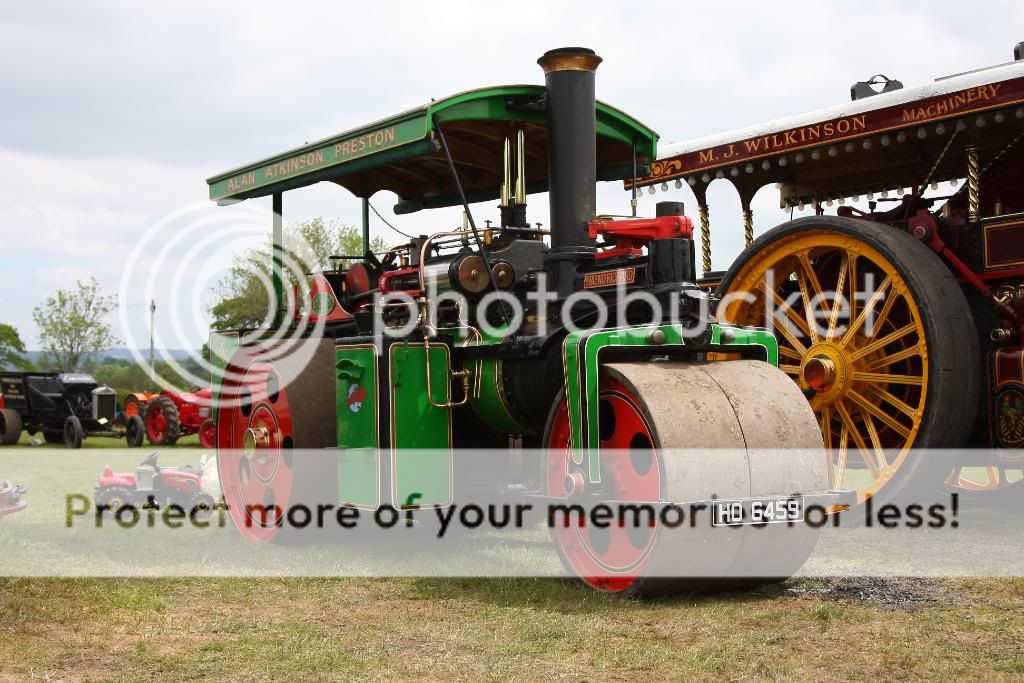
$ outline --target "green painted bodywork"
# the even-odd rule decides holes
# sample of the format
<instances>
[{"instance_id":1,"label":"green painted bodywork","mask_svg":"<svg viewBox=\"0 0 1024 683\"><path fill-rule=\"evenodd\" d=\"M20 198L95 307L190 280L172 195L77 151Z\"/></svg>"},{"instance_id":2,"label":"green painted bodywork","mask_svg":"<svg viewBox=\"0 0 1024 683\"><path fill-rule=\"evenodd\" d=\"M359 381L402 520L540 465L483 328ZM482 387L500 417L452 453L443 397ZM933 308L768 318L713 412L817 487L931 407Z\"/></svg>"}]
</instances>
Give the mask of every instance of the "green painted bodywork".
<instances>
[{"instance_id":1,"label":"green painted bodywork","mask_svg":"<svg viewBox=\"0 0 1024 683\"><path fill-rule=\"evenodd\" d=\"M452 451L451 410L434 406L428 400L426 352L422 343L397 343L390 346L389 358L391 379L390 396L390 438L393 458L392 487L396 507L449 504L452 499ZM437 403L449 401L449 380L450 358L447 345L431 343L430 348L430 394Z\"/></svg>"},{"instance_id":2,"label":"green painted bodywork","mask_svg":"<svg viewBox=\"0 0 1024 683\"><path fill-rule=\"evenodd\" d=\"M563 361L570 430L570 444L573 462L581 465L586 458L589 480L595 484L601 481L599 449L599 398L600 352L610 347L650 347L652 351L667 352L673 348L684 348L693 343L686 339L682 325L655 325L597 331L580 331L569 334L563 342ZM739 350L743 347L759 347L767 361L774 366L778 366L778 348L776 338L766 330L740 328L712 322L710 345L732 347ZM655 345L649 341L650 334L658 329L666 335L663 343Z\"/></svg>"},{"instance_id":3,"label":"green painted bodywork","mask_svg":"<svg viewBox=\"0 0 1024 683\"><path fill-rule=\"evenodd\" d=\"M353 129L214 176L207 180L210 199L227 202L268 195L326 180L341 182L355 175L362 176L360 196L369 196L382 187L375 187L373 177L363 177L368 171L398 165L405 161L437 152L434 123L472 122L476 124L493 124L495 140L508 133L508 122L520 122L546 127L545 114L540 108L523 106L524 101L538 98L545 92L542 86L518 85L486 88L460 93L359 128ZM645 164L656 159L658 134L627 114L602 102L596 104L597 138L630 146L637 144L637 157ZM606 179L621 179L629 175L629 169L602 165L599 158L598 177ZM426 190L418 194L414 191L402 192L402 199L420 202L434 198L436 204L436 192ZM547 189L536 185L528 189L535 192Z\"/></svg>"},{"instance_id":4,"label":"green painted bodywork","mask_svg":"<svg viewBox=\"0 0 1024 683\"><path fill-rule=\"evenodd\" d=\"M426 352L423 343L393 343L383 357L371 343L336 345L336 399L339 494L339 503L372 509L388 501L400 507L448 505L452 499L452 441L451 410L432 405L427 399ZM450 355L447 345L433 342L430 346L430 394L438 404L449 400ZM391 486L389 501L382 500L381 473Z\"/></svg>"},{"instance_id":5,"label":"green painted bodywork","mask_svg":"<svg viewBox=\"0 0 1024 683\"><path fill-rule=\"evenodd\" d=\"M337 446L338 454L339 502L360 507L374 508L380 504L379 467L379 401L376 348L372 345L352 345L336 347Z\"/></svg>"},{"instance_id":6,"label":"green painted bodywork","mask_svg":"<svg viewBox=\"0 0 1024 683\"><path fill-rule=\"evenodd\" d=\"M216 408L224 378L224 370L239 346L239 334L236 330L231 332L211 332L208 342L210 352L212 398L214 410Z\"/></svg>"},{"instance_id":7,"label":"green painted bodywork","mask_svg":"<svg viewBox=\"0 0 1024 683\"><path fill-rule=\"evenodd\" d=\"M521 424L513 415L506 401L505 393L502 383L502 360L495 358L488 358L478 361L474 367L474 377L477 384L469 402L479 418L488 426L499 433L514 434L530 434L534 431Z\"/></svg>"}]
</instances>

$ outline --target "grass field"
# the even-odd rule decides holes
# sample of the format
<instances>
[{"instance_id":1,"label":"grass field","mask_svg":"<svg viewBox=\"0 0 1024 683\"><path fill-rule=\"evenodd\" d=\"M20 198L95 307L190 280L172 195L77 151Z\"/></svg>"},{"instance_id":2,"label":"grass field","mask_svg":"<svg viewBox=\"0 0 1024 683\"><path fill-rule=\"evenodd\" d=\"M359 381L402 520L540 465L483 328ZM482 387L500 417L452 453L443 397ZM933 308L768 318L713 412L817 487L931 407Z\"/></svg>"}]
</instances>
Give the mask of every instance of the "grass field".
<instances>
[{"instance_id":1,"label":"grass field","mask_svg":"<svg viewBox=\"0 0 1024 683\"><path fill-rule=\"evenodd\" d=\"M125 439L120 438L100 437L87 437L83 447L89 450L99 448L103 449L116 448L126 448ZM42 435L38 434L34 436L29 435L27 431L24 431L15 447L46 447L45 443L36 444L35 441L42 441ZM197 434L181 437L174 447L190 447L195 448L199 447L199 438ZM144 443L141 449L152 448L148 443ZM160 447L161 450L168 447Z\"/></svg>"},{"instance_id":2,"label":"grass field","mask_svg":"<svg viewBox=\"0 0 1024 683\"><path fill-rule=\"evenodd\" d=\"M487 680L789 679L866 680L967 677L982 680L1024 678L1024 580L874 581L805 579L744 594L638 602L605 597L559 580L351 579L313 580L6 580L0 581L0 680L292 680Z\"/></svg>"},{"instance_id":3,"label":"grass field","mask_svg":"<svg viewBox=\"0 0 1024 683\"><path fill-rule=\"evenodd\" d=\"M294 578L96 579L0 578L0 681L48 680L140 681L223 680L513 680L762 679L888 680L896 678L1024 679L1024 579L965 579L802 578L751 592L637 602L608 597L559 579ZM118 440L94 439L84 451L17 449L0 460L0 472L29 484L29 509L0 522L0 553L33 550L46 563L63 559L50 519L70 481L88 490L103 462L130 469L148 450L90 453L90 448L124 445ZM551 560L552 554L542 538L536 549L516 548L529 562ZM228 529L216 537L224 552L247 547ZM198 450L168 451L165 465L196 461ZM297 550L281 545L267 550L272 561L285 564ZM981 552L991 556L1013 538L1003 531ZM341 544L329 552L357 555L372 550ZM106 550L77 555L102 562Z\"/></svg>"}]
</instances>

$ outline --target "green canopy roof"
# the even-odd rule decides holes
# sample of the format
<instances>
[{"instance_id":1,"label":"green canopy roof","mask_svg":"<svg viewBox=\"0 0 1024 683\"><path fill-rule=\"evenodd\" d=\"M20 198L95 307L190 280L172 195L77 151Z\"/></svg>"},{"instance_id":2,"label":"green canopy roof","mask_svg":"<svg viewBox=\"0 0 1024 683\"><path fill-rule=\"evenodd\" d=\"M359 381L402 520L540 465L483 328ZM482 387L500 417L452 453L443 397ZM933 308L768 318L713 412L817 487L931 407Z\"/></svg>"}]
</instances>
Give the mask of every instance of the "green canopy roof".
<instances>
[{"instance_id":1,"label":"green canopy roof","mask_svg":"<svg viewBox=\"0 0 1024 683\"><path fill-rule=\"evenodd\" d=\"M503 140L523 128L526 139L527 192L547 191L547 136L543 86L521 85L494 87L470 91L436 101L383 120L324 139L208 178L210 198L222 204L262 196L326 181L336 182L362 198L381 190L393 191L401 198L395 210L402 213L459 203L446 161L435 135L435 123L442 127L469 201L484 201L498 197L502 173ZM619 181L632 175L632 149L635 142L639 163L643 168L655 159L658 135L629 115L602 102L596 103L598 179Z\"/></svg>"}]
</instances>

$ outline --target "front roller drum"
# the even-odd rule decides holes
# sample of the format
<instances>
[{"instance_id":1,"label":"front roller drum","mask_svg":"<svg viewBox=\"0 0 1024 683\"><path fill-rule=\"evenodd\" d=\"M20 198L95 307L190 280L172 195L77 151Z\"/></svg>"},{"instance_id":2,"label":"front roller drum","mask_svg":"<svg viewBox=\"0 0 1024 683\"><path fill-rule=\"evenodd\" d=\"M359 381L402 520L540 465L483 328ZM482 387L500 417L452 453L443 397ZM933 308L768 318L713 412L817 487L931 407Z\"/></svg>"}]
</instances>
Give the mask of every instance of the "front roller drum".
<instances>
[{"instance_id":1,"label":"front roller drum","mask_svg":"<svg viewBox=\"0 0 1024 683\"><path fill-rule=\"evenodd\" d=\"M827 490L827 460L814 415L794 384L781 372L764 362L743 360L706 363L655 362L610 364L602 367L599 418L601 477L598 500L685 503L699 501L821 493ZM607 592L643 596L735 588L773 578L785 578L799 569L813 550L819 531L804 525L775 524L764 527L711 527L709 509L690 527L690 522L669 530L657 520L648 528L625 522L602 528L572 518L567 525L555 524L552 532L557 549L566 567L591 587ZM572 488L592 489L582 465L576 465L571 458L566 404L562 396L553 407L545 435L547 450L545 480L549 497L566 497Z\"/></svg>"},{"instance_id":2,"label":"front roller drum","mask_svg":"<svg viewBox=\"0 0 1024 683\"><path fill-rule=\"evenodd\" d=\"M280 538L288 520L288 513L303 505L312 510L319 504L335 504L337 500L337 464L327 449L336 445L336 429L333 340L306 340L306 351L298 350L283 358L272 358L259 345L245 346L236 351L225 372L226 378L216 402L217 467L225 502L235 525L241 535L250 541L266 541Z\"/></svg>"}]
</instances>

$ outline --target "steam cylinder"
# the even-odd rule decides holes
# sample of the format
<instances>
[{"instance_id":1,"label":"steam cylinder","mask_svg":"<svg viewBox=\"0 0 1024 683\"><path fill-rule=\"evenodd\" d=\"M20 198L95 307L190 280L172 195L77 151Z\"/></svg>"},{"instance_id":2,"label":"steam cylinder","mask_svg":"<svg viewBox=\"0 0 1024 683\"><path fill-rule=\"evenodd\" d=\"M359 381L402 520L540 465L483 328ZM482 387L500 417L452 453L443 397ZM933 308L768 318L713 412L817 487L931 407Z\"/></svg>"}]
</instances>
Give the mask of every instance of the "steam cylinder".
<instances>
[{"instance_id":1,"label":"steam cylinder","mask_svg":"<svg viewBox=\"0 0 1024 683\"><path fill-rule=\"evenodd\" d=\"M587 224L596 214L596 129L595 71L602 59L587 48L569 47L548 51L537 61L545 72L547 99L549 200L550 204L551 248L548 256L550 276L561 297L572 293L577 261L592 257L595 242L588 235Z\"/></svg>"}]
</instances>

